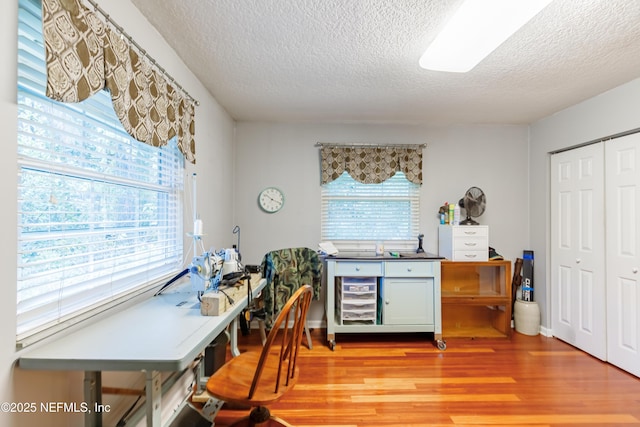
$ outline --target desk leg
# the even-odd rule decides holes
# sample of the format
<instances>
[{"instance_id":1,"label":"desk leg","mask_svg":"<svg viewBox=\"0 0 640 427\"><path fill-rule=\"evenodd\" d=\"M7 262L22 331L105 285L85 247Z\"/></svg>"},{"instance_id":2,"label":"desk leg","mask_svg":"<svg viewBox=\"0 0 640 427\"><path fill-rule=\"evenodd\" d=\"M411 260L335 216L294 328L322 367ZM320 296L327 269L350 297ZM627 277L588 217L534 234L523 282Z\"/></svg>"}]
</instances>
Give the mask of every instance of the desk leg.
<instances>
[{"instance_id":1,"label":"desk leg","mask_svg":"<svg viewBox=\"0 0 640 427\"><path fill-rule=\"evenodd\" d=\"M101 394L101 371L85 371L84 382L84 398L90 409L84 416L84 423L85 427L102 427L102 416L100 411L95 411L94 409L97 405L102 403Z\"/></svg>"},{"instance_id":2,"label":"desk leg","mask_svg":"<svg viewBox=\"0 0 640 427\"><path fill-rule=\"evenodd\" d=\"M238 327L238 319L236 315L232 321L230 325L230 329L229 333L230 335L230 348L231 354L235 357L239 356L240 352L237 345L238 343L237 331Z\"/></svg>"},{"instance_id":3,"label":"desk leg","mask_svg":"<svg viewBox=\"0 0 640 427\"><path fill-rule=\"evenodd\" d=\"M157 371L146 371L146 413L147 427L161 427L161 373Z\"/></svg>"},{"instance_id":4,"label":"desk leg","mask_svg":"<svg viewBox=\"0 0 640 427\"><path fill-rule=\"evenodd\" d=\"M325 304L326 324L327 342L330 349L335 350L336 343L335 340L335 306L336 290L335 267L336 261L329 261L325 263L326 269L325 275L326 279L326 295Z\"/></svg>"}]
</instances>

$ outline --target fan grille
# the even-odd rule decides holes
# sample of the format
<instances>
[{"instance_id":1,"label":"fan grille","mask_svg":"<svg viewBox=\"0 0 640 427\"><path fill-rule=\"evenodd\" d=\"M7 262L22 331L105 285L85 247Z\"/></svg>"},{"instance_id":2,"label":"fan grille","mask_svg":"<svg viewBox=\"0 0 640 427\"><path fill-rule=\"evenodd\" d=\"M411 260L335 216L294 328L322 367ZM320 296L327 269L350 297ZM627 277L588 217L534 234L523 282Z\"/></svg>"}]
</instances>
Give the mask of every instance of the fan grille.
<instances>
[{"instance_id":1,"label":"fan grille","mask_svg":"<svg viewBox=\"0 0 640 427\"><path fill-rule=\"evenodd\" d=\"M472 217L477 217L483 214L485 210L486 206L486 197L484 193L480 188L476 187L472 187L467 190L463 199L464 201L464 207L467 215L467 219L470 219Z\"/></svg>"}]
</instances>

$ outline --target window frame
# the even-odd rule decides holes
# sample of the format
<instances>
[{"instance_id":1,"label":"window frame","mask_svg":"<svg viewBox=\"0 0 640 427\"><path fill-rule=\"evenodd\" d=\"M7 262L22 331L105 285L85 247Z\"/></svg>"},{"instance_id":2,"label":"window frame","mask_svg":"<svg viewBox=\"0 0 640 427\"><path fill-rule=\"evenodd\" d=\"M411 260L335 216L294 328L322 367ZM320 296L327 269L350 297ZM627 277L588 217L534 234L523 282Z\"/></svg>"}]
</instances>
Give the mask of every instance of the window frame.
<instances>
[{"instance_id":1,"label":"window frame","mask_svg":"<svg viewBox=\"0 0 640 427\"><path fill-rule=\"evenodd\" d=\"M396 250L403 251L415 249L420 227L420 197L421 185L410 182L402 172L398 172L387 181L379 184L364 184L356 181L345 171L339 178L321 186L321 241L331 241L339 250L348 251L375 251L377 243L383 243L385 250ZM387 202L394 200L410 204L408 223L409 230L401 237L380 237L368 238L364 235L360 238L346 238L338 236L331 229L329 209L329 205L334 201L340 200L345 201L358 201L358 196L350 198L345 189L339 189L344 185L354 185L366 187L367 194L361 195L364 199ZM389 185L392 180L404 179L404 189L396 187L382 189ZM393 189L406 192L395 195ZM377 186L380 191L375 191Z\"/></svg>"},{"instance_id":2,"label":"window frame","mask_svg":"<svg viewBox=\"0 0 640 427\"><path fill-rule=\"evenodd\" d=\"M184 265L184 201L185 160L174 139L161 149L136 141L125 132L113 110L109 93L104 91L86 101L76 104L63 104L45 97L46 77L44 67L44 49L40 24L42 11L40 1L20 0L18 31L18 154L18 262L16 347L23 347L112 308L158 287L176 274ZM21 256L21 249L29 239L25 230L25 219L21 210L25 205L21 186L27 175L45 173L50 177L58 176L61 180L72 179L84 180L92 185L120 189L120 199L131 188L131 194L137 194L141 198L129 202L122 212L111 205L113 215L132 216L135 220L123 219L110 229L103 225L102 232L107 239L111 230L115 233L129 231L131 246L139 257L134 268L131 255L126 262L110 270L110 274L84 281L82 293L37 303L29 307L21 295L21 269L25 258ZM37 132L37 126L23 116L30 114L34 116L56 113L29 111L28 99L46 106L51 111L70 111L69 116L80 117L84 124L80 126L81 136L75 136L78 146L88 141L97 146L109 138L116 142L112 152L119 153L115 147L119 144L127 144L131 152L113 160L113 164L120 162L128 175L110 174L99 168L92 170L70 154L65 161L60 160L69 153L57 153L66 149L70 152L81 149L65 145L66 138L75 138L48 125L47 132L54 132L60 139L50 138L46 149L44 143L35 148L43 150L37 155L25 151L28 132ZM115 137L105 136L92 140L86 127L88 122L103 127L104 134L115 133ZM33 323L44 312L54 313L56 305L67 304L70 310L42 317L45 321ZM154 247L154 237L159 244L153 258L145 258L141 246ZM107 296L98 298L93 292L91 284L95 280L101 280L98 289ZM100 153L106 156L100 159L89 158L86 162L108 162L110 153ZM58 237L63 234L49 231L38 237ZM146 207L154 212L150 222L142 211ZM119 247L114 246L109 252L115 256L126 244ZM100 115L106 109L111 109L108 122ZM42 298L53 297L56 291L44 291ZM145 196L154 201L156 207L147 207ZM145 232L149 233L149 241L143 243ZM132 171L137 168L142 171L139 177ZM168 240L158 237L168 233ZM43 134L33 137L45 140ZM69 232L85 233L82 229ZM148 161L153 158L157 160L152 164ZM63 290L72 285L62 285ZM165 222L157 224L163 217ZM162 248L170 248L165 253ZM120 165L110 168L116 170Z\"/></svg>"}]
</instances>

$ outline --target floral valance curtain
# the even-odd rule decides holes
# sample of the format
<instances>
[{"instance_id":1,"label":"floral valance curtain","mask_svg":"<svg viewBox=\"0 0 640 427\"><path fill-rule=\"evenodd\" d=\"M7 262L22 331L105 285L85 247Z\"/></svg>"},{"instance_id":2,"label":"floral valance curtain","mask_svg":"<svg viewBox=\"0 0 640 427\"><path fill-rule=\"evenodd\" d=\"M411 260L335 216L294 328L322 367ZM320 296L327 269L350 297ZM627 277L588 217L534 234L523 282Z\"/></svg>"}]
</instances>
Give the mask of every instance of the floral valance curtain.
<instances>
[{"instance_id":1,"label":"floral valance curtain","mask_svg":"<svg viewBox=\"0 0 640 427\"><path fill-rule=\"evenodd\" d=\"M106 87L110 91L114 109L124 128L136 140L155 146L162 146L177 134L179 147L187 160L195 164L195 110L193 101L170 83L153 65L149 59L137 53L127 38L116 29L104 24L97 14L84 7L78 0L43 0L43 30L47 67L47 96L60 102L81 102Z\"/></svg>"},{"instance_id":2,"label":"floral valance curtain","mask_svg":"<svg viewBox=\"0 0 640 427\"><path fill-rule=\"evenodd\" d=\"M365 184L374 183L380 183L390 178L398 171L403 172L408 180L416 184L422 184L422 146L410 147L403 146L395 147L393 145L383 146L335 146L330 145L321 147L322 185L338 178L345 171L357 181Z\"/></svg>"}]
</instances>

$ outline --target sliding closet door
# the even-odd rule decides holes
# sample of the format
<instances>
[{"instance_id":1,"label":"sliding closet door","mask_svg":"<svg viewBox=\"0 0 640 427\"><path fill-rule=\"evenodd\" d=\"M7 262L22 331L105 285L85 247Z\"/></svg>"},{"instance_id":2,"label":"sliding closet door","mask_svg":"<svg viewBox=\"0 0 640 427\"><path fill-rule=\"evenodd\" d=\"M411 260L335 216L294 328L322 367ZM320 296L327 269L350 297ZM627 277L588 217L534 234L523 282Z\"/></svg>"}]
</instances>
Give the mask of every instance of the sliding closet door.
<instances>
[{"instance_id":1,"label":"sliding closet door","mask_svg":"<svg viewBox=\"0 0 640 427\"><path fill-rule=\"evenodd\" d=\"M606 167L607 267L607 306L608 316L607 320L608 358L611 363L640 377L640 275L638 271L640 267L640 184L640 134L634 134L606 142L605 151Z\"/></svg>"},{"instance_id":2,"label":"sliding closet door","mask_svg":"<svg viewBox=\"0 0 640 427\"><path fill-rule=\"evenodd\" d=\"M603 360L607 358L606 333L605 274L604 197L604 173L603 144L599 143L552 155L551 161L551 289L552 331L555 336Z\"/></svg>"}]
</instances>

